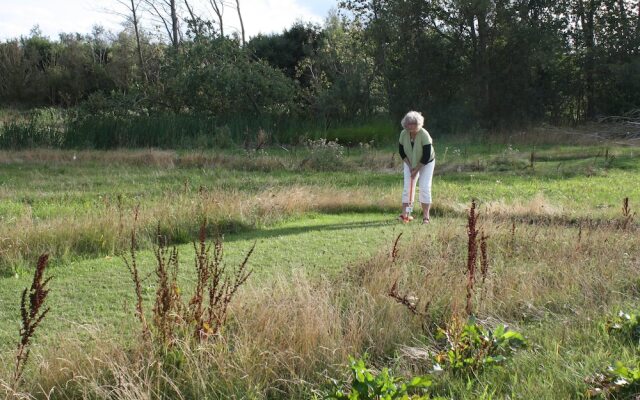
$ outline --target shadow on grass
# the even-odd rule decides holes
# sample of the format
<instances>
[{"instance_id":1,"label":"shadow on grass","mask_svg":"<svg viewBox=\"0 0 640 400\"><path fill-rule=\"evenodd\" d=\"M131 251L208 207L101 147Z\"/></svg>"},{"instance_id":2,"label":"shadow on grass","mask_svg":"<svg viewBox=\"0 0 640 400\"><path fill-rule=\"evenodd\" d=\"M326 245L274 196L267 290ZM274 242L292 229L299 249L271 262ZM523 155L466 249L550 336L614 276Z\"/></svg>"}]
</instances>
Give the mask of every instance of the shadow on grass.
<instances>
[{"instance_id":1,"label":"shadow on grass","mask_svg":"<svg viewBox=\"0 0 640 400\"><path fill-rule=\"evenodd\" d=\"M267 239L277 237L302 234L311 232L326 231L334 231L369 228L374 228L391 225L398 223L391 217L387 220L365 221L359 221L340 223L333 223L313 225L297 226L291 226L278 228L256 229L243 232L235 232L225 237L225 242L230 242L242 240L250 240Z\"/></svg>"}]
</instances>

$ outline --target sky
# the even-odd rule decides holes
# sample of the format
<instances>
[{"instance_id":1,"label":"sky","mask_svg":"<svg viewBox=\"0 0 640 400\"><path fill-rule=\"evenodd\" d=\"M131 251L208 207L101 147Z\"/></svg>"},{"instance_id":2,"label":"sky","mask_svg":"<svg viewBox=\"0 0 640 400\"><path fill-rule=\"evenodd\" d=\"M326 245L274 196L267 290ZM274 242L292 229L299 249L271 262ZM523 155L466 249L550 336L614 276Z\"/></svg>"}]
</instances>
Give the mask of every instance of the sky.
<instances>
[{"instance_id":1,"label":"sky","mask_svg":"<svg viewBox=\"0 0 640 400\"><path fill-rule=\"evenodd\" d=\"M126 12L126 8L119 4L117 0L0 0L0 40L4 40L28 35L34 25L38 25L43 35L55 40L61 32L69 32L90 33L93 26L97 24L115 32L122 28L123 17L116 15L111 11ZM247 36L252 37L259 33L267 33L280 32L299 20L306 22L322 23L330 10L337 7L337 0L239 0ZM235 8L226 8L223 16L225 34L238 31L240 26ZM207 0L189 0L190 5L197 7L202 15L213 19L213 14ZM143 15L143 22L147 21L147 27L152 29L149 19ZM229 3L235 4L235 0L225 0Z\"/></svg>"}]
</instances>

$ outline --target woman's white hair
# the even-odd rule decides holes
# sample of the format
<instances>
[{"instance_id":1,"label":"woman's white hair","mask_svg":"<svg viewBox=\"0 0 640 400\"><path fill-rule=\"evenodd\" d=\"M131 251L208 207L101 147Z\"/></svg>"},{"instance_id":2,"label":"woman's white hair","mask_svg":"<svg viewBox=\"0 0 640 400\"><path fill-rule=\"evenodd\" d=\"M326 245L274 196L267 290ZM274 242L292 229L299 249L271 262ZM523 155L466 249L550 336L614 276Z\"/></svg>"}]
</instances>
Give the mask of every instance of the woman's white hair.
<instances>
[{"instance_id":1,"label":"woman's white hair","mask_svg":"<svg viewBox=\"0 0 640 400\"><path fill-rule=\"evenodd\" d=\"M418 127L418 129L422 128L424 123L424 118L420 112L414 111L409 111L403 118L401 122L402 128L406 129L408 124L416 123Z\"/></svg>"}]
</instances>

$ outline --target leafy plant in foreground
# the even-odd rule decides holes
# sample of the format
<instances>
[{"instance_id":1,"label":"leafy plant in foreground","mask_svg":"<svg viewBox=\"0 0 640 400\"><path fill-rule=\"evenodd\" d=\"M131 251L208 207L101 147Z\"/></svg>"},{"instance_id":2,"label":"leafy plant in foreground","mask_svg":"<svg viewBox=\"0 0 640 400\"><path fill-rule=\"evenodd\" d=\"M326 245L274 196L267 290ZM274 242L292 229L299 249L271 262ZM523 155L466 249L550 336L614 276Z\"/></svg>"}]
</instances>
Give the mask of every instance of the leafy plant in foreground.
<instances>
[{"instance_id":1,"label":"leafy plant in foreground","mask_svg":"<svg viewBox=\"0 0 640 400\"><path fill-rule=\"evenodd\" d=\"M424 391L432 386L432 380L427 376L417 376L407 380L400 377L394 377L386 367L378 373L368 368L362 358L356 360L350 356L350 368L352 375L352 379L350 383L334 382L335 389L324 399L347 400L367 400L382 399L386 400L399 399L428 399L432 398Z\"/></svg>"},{"instance_id":2,"label":"leafy plant in foreground","mask_svg":"<svg viewBox=\"0 0 640 400\"><path fill-rule=\"evenodd\" d=\"M458 373L474 372L486 367L503 363L514 351L527 346L525 338L519 333L509 329L502 324L491 330L477 323L474 317L470 317L466 323L462 324L459 318L455 318L443 328L439 328L436 338L441 344L441 348L434 357L435 369L446 369Z\"/></svg>"},{"instance_id":3,"label":"leafy plant in foreground","mask_svg":"<svg viewBox=\"0 0 640 400\"><path fill-rule=\"evenodd\" d=\"M617 360L613 366L609 366L604 372L596 374L586 379L586 382L591 385L587 392L588 397L595 397L610 398L613 396L618 399L637 399L640 392L640 363L634 367L629 368Z\"/></svg>"},{"instance_id":4,"label":"leafy plant in foreground","mask_svg":"<svg viewBox=\"0 0 640 400\"><path fill-rule=\"evenodd\" d=\"M617 315L608 319L605 323L605 329L608 334L630 339L640 344L640 314L631 314L620 311Z\"/></svg>"}]
</instances>

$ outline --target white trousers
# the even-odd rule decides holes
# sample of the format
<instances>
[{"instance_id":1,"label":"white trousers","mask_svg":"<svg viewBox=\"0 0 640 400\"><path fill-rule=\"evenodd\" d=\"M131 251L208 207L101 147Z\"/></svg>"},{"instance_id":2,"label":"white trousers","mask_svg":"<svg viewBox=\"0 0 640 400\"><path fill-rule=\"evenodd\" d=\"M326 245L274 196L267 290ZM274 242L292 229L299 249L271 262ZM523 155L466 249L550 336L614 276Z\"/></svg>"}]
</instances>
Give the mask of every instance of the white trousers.
<instances>
[{"instance_id":1,"label":"white trousers","mask_svg":"<svg viewBox=\"0 0 640 400\"><path fill-rule=\"evenodd\" d=\"M432 201L431 196L432 179L435 165L435 159L429 163L425 165L420 169L413 182L413 197L409 200L411 175L411 171L407 164L403 162L404 172L404 184L402 196L402 203L413 203L415 196L415 192L416 180L419 188L419 199L420 203L431 204Z\"/></svg>"}]
</instances>

